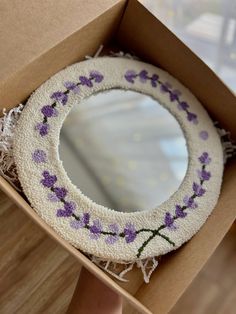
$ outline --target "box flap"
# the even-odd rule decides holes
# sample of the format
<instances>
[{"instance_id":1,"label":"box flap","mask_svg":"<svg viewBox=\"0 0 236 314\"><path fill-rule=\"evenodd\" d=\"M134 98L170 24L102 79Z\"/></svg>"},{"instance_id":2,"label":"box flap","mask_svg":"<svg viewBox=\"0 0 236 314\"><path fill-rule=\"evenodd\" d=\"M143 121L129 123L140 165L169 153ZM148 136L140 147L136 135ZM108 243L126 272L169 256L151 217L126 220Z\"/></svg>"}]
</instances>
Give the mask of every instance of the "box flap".
<instances>
[{"instance_id":1,"label":"box flap","mask_svg":"<svg viewBox=\"0 0 236 314\"><path fill-rule=\"evenodd\" d=\"M117 26L124 11L126 0L106 0L102 1L84 0L75 0L65 1L61 0L33 1L28 0L20 1L14 0L10 1L0 0L0 10L1 14L0 27L0 39L1 43L0 56L0 108L3 107L9 108L24 100L35 88L52 75L65 66L78 60L87 53L93 53L99 45L104 43ZM87 50L83 49L87 41ZM108 10L110 14L103 16ZM83 30L83 32L78 34L78 30ZM56 46L57 50L53 50Z\"/></svg>"}]
</instances>

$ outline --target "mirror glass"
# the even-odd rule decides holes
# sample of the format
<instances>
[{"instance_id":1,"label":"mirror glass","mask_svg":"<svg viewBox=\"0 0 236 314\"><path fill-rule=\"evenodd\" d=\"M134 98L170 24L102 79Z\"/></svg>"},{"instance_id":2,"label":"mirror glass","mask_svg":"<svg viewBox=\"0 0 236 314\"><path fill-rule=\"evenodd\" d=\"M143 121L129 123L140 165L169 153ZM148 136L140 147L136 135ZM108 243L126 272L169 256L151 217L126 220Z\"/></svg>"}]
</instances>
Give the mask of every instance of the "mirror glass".
<instances>
[{"instance_id":1,"label":"mirror glass","mask_svg":"<svg viewBox=\"0 0 236 314\"><path fill-rule=\"evenodd\" d=\"M79 105L75 105L67 117L63 125L60 136L60 158L71 180L83 193L97 203L113 209L128 212L152 209L166 200L178 189L186 173L188 162L188 155L185 138L177 121L172 115L155 100L148 96L133 91L109 90L92 96L82 101Z\"/></svg>"}]
</instances>

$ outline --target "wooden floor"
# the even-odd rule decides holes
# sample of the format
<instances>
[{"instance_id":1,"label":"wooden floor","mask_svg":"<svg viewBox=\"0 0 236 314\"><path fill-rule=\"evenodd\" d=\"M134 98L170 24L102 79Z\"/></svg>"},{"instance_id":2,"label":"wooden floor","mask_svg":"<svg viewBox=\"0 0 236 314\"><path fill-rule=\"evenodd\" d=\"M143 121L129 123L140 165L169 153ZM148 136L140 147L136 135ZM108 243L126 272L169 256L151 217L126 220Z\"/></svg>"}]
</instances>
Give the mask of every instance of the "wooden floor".
<instances>
[{"instance_id":1,"label":"wooden floor","mask_svg":"<svg viewBox=\"0 0 236 314\"><path fill-rule=\"evenodd\" d=\"M41 313L54 314L65 313L79 275L80 266L65 250L60 247L43 232L10 201L1 193L0 196L0 314L13 314L17 313L22 314L32 314Z\"/></svg>"},{"instance_id":2,"label":"wooden floor","mask_svg":"<svg viewBox=\"0 0 236 314\"><path fill-rule=\"evenodd\" d=\"M79 275L80 267L77 262L52 240L48 237L23 214L5 195L0 192L0 314L36 314L40 313L53 314L61 314L65 313ZM231 314L236 313L235 307L236 299L236 227L234 226L227 235L222 243L213 256L171 312L171 314Z\"/></svg>"}]
</instances>

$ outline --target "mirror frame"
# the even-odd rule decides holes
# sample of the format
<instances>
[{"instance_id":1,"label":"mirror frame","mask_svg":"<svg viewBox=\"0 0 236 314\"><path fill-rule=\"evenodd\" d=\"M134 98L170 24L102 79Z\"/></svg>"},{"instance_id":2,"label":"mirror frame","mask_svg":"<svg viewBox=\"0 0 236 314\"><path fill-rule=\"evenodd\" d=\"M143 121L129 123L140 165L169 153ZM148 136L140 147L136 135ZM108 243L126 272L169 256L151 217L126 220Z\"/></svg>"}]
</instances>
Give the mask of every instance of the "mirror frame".
<instances>
[{"instance_id":1,"label":"mirror frame","mask_svg":"<svg viewBox=\"0 0 236 314\"><path fill-rule=\"evenodd\" d=\"M14 144L14 154L20 181L24 191L32 206L41 217L65 239L84 252L108 260L129 262L150 257L162 255L179 247L188 240L198 231L212 211L218 199L220 191L223 169L223 151L219 136L210 118L205 110L193 94L179 82L165 71L151 65L139 61L120 58L102 57L81 62L73 65L58 73L37 89L27 102L17 126ZM177 119L184 133L188 147L189 161L186 175L178 190L164 203L149 211L145 211L129 213L118 212L95 203L83 194L70 180L63 166L58 153L60 131L65 118L73 106L79 104L81 100L99 92L116 88L136 91L150 96L158 101L162 105Z\"/></svg>"}]
</instances>

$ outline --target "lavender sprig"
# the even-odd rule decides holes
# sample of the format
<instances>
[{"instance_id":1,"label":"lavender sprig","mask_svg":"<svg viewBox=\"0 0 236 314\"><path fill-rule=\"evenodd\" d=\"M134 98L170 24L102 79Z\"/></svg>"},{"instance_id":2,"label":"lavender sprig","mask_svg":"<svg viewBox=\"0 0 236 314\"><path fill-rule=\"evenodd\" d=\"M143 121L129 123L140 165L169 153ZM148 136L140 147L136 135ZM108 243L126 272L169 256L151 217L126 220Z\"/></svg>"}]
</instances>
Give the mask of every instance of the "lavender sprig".
<instances>
[{"instance_id":1,"label":"lavender sprig","mask_svg":"<svg viewBox=\"0 0 236 314\"><path fill-rule=\"evenodd\" d=\"M80 92L80 86L85 86L90 88L93 87L94 82L95 83L99 83L103 80L103 76L100 72L96 71L91 71L89 75L89 77L84 76L80 76L79 78L79 82L77 82L67 81L63 84L66 89L65 91L57 91L52 93L50 97L53 101L53 103L44 105L41 109L41 113L43 114L43 120L42 122L37 124L36 128L39 132L39 134L43 137L47 135L50 129L48 122L48 119L54 117L58 116L58 110L55 108L60 104L64 106L67 104L69 97L69 93L79 94Z\"/></svg>"},{"instance_id":2,"label":"lavender sprig","mask_svg":"<svg viewBox=\"0 0 236 314\"><path fill-rule=\"evenodd\" d=\"M75 219L70 222L71 227L75 229L79 229L83 228L88 229L91 240L98 240L103 234L105 237L105 242L110 245L116 243L120 238L124 238L127 244L133 243L140 233L150 233L150 235L142 244L139 248L137 254L137 258L139 258L145 248L151 240L158 236L162 238L174 247L175 243L167 236L160 232L165 229L175 231L178 227L177 220L185 218L191 210L195 210L199 207L196 199L201 197L206 194L206 190L203 186L204 182L209 180L211 176L210 172L205 169L206 167L212 161L208 153L204 152L198 159L201 165L201 170L198 170L198 175L201 182L193 182L192 188L193 194L190 196L186 195L183 199L183 205L176 204L174 214L167 212L165 214L163 224L156 229L142 228L137 230L133 223L127 223L121 231L119 226L115 223L109 225L108 230L104 227L99 219L94 219L91 223L91 218L89 213L83 213L81 217L75 214L76 206L75 202L66 199L68 195L68 192L64 187L56 186L57 182L57 177L48 171L43 171L41 183L44 187L50 189L50 200L54 202L60 202L64 207L57 210L57 217L72 217Z\"/></svg>"},{"instance_id":3,"label":"lavender sprig","mask_svg":"<svg viewBox=\"0 0 236 314\"><path fill-rule=\"evenodd\" d=\"M179 90L173 89L172 88L171 84L168 82L162 82L157 74L153 74L152 76L149 76L147 71L145 70L141 70L138 74L136 71L132 70L127 70L124 76L127 81L132 84L136 83L134 82L137 77L141 83L145 83L150 80L151 85L153 88L157 88L159 84L162 93L166 93L169 94L170 101L173 102L177 102L178 109L183 111L187 114L186 115L188 121L194 124L198 124L198 119L196 114L189 111L189 104L185 101L181 101L180 99L181 93Z\"/></svg>"}]
</instances>

